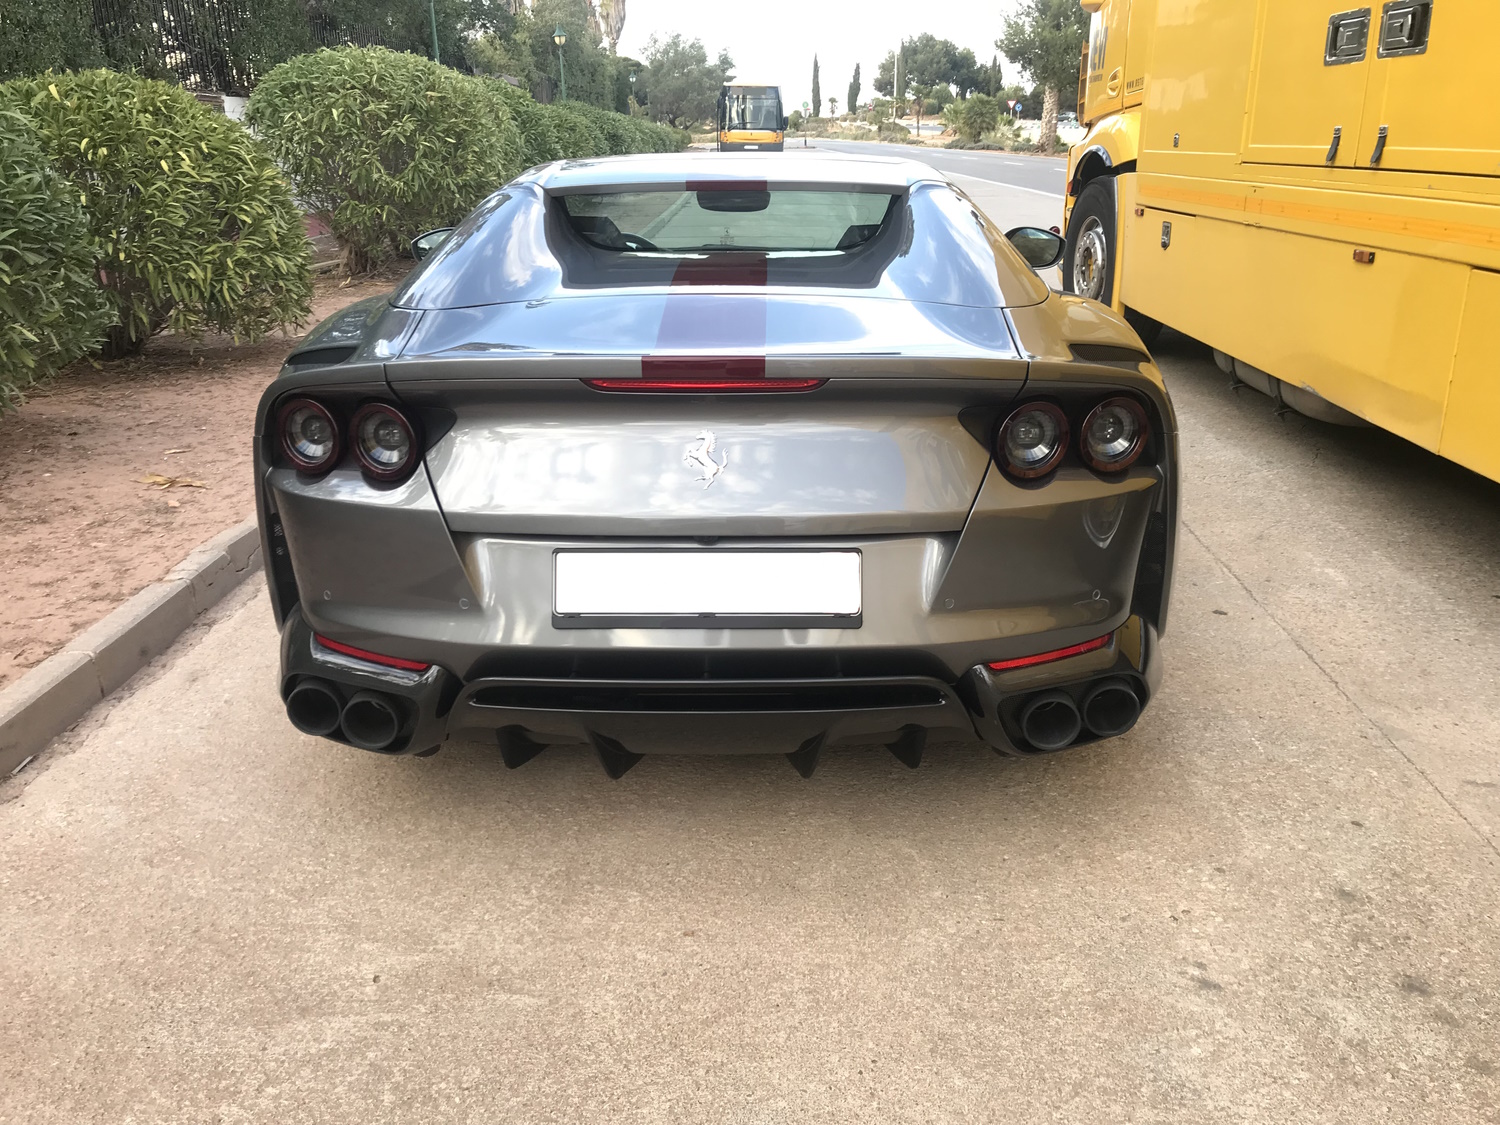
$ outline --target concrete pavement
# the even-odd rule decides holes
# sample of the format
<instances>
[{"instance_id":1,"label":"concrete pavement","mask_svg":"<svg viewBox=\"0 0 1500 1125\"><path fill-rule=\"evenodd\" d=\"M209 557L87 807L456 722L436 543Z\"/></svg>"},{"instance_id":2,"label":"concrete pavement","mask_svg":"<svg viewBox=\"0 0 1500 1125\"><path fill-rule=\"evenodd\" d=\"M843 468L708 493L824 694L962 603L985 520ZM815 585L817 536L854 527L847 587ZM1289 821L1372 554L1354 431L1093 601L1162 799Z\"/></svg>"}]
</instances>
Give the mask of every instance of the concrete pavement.
<instances>
[{"instance_id":1,"label":"concrete pavement","mask_svg":"<svg viewBox=\"0 0 1500 1125\"><path fill-rule=\"evenodd\" d=\"M1168 334L1156 349L1181 415L1185 518L1161 695L1128 737L1061 755L1016 762L969 747L936 747L913 773L881 751L832 753L806 783L780 758L649 758L613 784L584 751L552 750L512 773L485 744L452 744L432 759L385 759L301 736L286 723L275 695L275 636L261 583L251 583L0 793L0 1122L720 1122L1415 1123L1500 1123L1500 488L1380 432L1342 430L1272 413L1269 399L1231 391L1200 345Z\"/></svg>"},{"instance_id":2,"label":"concrete pavement","mask_svg":"<svg viewBox=\"0 0 1500 1125\"><path fill-rule=\"evenodd\" d=\"M1384 436L1276 418L1256 395L1234 396L1197 346L1168 339L1161 350L1185 429L1186 518L1162 694L1132 735L1069 755L1015 762L964 747L939 748L913 773L880 752L835 754L805 783L781 759L651 758L612 784L585 753L555 750L511 773L487 745L455 744L433 758L387 760L300 736L284 721L274 691L275 639L264 594L252 584L38 765L0 789L0 1120L8 1122L561 1121L1500 1122L1500 859L1496 853L1499 723L1492 704L1500 620L1500 490Z\"/></svg>"}]
</instances>

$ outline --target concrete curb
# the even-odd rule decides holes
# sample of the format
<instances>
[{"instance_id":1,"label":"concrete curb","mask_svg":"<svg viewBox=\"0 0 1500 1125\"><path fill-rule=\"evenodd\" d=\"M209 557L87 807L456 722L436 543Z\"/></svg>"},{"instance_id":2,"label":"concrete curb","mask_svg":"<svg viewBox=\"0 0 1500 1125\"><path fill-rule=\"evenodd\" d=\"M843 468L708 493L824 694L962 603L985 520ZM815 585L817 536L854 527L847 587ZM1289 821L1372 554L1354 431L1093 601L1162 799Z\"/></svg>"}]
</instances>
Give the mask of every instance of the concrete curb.
<instances>
[{"instance_id":1,"label":"concrete curb","mask_svg":"<svg viewBox=\"0 0 1500 1125\"><path fill-rule=\"evenodd\" d=\"M262 561L257 523L253 516L196 548L160 581L148 586L0 693L0 780L14 773L56 737L163 651L201 614L258 569Z\"/></svg>"}]
</instances>

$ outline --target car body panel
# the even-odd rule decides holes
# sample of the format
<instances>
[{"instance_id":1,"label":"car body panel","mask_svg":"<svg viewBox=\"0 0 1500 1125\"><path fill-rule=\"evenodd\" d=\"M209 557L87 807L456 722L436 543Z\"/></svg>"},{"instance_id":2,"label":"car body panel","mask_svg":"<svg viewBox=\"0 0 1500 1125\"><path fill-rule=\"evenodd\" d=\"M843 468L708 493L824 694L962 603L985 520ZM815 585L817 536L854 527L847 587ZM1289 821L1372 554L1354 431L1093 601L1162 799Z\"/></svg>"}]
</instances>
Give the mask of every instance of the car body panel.
<instances>
[{"instance_id":1,"label":"car body panel","mask_svg":"<svg viewBox=\"0 0 1500 1125\"><path fill-rule=\"evenodd\" d=\"M1162 379L1130 327L1101 305L1049 293L989 221L931 169L905 162L716 157L573 161L533 171L489 198L390 298L361 302L319 326L291 356L257 412L257 492L274 606L283 630L283 695L308 676L347 692L381 683L407 718L391 752L412 752L459 729L494 730L509 763L552 741L587 740L616 763L652 730L684 732L715 719L791 737L799 754L840 739L914 740L925 729L970 733L1000 749L1016 749L1022 702L1046 684L1082 700L1100 677L1126 678L1144 701L1155 690L1176 530L1176 424ZM612 272L557 235L556 193L617 184L737 183L761 175L833 185L841 174L905 195L903 211L835 270L734 253ZM690 551L712 573L716 550L859 551L863 606L856 621L619 620L558 617L552 601L555 553L581 547ZM996 427L1021 402L1044 397L1078 420L1094 401L1123 393L1144 407L1152 432L1145 457L1128 472L1106 477L1071 458L1043 481L1018 482L999 470L991 451ZM390 403L406 413L424 458L404 483L383 485L362 474L351 457L318 478L291 469L277 449L276 410L292 394L316 396L343 425L363 403ZM741 370L772 380L812 379L807 390L744 393L616 391L663 369ZM396 682L376 665L333 661L313 635L433 668L419 683ZM1021 677L986 665L1103 638L1106 648Z\"/></svg>"}]
</instances>

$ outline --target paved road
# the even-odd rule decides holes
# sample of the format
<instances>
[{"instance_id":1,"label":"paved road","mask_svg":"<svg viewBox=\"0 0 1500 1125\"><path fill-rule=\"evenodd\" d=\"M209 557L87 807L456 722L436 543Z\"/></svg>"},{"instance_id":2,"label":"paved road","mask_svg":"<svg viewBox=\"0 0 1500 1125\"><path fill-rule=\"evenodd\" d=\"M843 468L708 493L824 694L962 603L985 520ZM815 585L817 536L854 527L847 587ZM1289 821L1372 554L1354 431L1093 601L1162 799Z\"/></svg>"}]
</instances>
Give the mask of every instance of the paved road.
<instances>
[{"instance_id":1,"label":"paved road","mask_svg":"<svg viewBox=\"0 0 1500 1125\"><path fill-rule=\"evenodd\" d=\"M982 179L1060 198L1066 179L1066 162L1062 159L993 152L936 149L913 145L899 145L814 139L809 147L852 153L870 152L921 160L946 173Z\"/></svg>"},{"instance_id":2,"label":"paved road","mask_svg":"<svg viewBox=\"0 0 1500 1125\"><path fill-rule=\"evenodd\" d=\"M1477 1123L1500 1121L1500 489L1386 435L1276 417L1263 397L1233 393L1198 344L1168 335L1159 355L1181 415L1185 463L1184 524L1162 695L1130 736L1077 752L1023 761L941 746L913 773L876 751L835 754L805 783L780 759L651 758L612 784L585 753L557 749L510 773L487 745L453 744L432 759L384 759L302 737L286 725L274 692L275 638L264 593L253 584L16 779L0 785L0 1122L26 1122L714 1122L753 1123L876 1121Z\"/></svg>"}]
</instances>

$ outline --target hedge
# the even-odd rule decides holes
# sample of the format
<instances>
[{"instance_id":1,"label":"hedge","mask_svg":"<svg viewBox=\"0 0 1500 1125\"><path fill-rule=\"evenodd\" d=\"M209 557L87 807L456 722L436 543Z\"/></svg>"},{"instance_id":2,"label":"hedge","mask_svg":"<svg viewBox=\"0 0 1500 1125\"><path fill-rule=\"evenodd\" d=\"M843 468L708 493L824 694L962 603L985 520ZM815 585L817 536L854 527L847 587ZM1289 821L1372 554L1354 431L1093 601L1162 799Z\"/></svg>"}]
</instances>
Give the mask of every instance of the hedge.
<instances>
[{"instance_id":1,"label":"hedge","mask_svg":"<svg viewBox=\"0 0 1500 1125\"><path fill-rule=\"evenodd\" d=\"M323 219L345 248L347 268L355 274L405 252L410 240L426 230L457 223L478 201L523 170L525 144L503 93L493 81L470 77L421 57L380 48L341 47L303 55L276 66L255 89L248 106L248 119L289 177L300 200Z\"/></svg>"},{"instance_id":2,"label":"hedge","mask_svg":"<svg viewBox=\"0 0 1500 1125\"><path fill-rule=\"evenodd\" d=\"M87 219L91 256L115 321L105 332L103 351L107 358L136 353L152 335L167 328L192 335L209 328L250 338L306 318L311 300L310 248L302 217L279 170L243 127L203 105L182 89L161 82L104 70L90 70L0 83L0 107L20 111L33 121L43 150L55 169L76 189Z\"/></svg>"},{"instance_id":3,"label":"hedge","mask_svg":"<svg viewBox=\"0 0 1500 1125\"><path fill-rule=\"evenodd\" d=\"M523 146L522 165L528 168L548 163L561 158L562 153L547 112L525 91L501 79L486 79L505 102L521 133Z\"/></svg>"},{"instance_id":4,"label":"hedge","mask_svg":"<svg viewBox=\"0 0 1500 1125\"><path fill-rule=\"evenodd\" d=\"M97 282L88 225L77 190L59 175L42 153L33 122L19 112L0 110L0 413L17 404L23 389L94 347L111 321L111 312Z\"/></svg>"}]
</instances>

